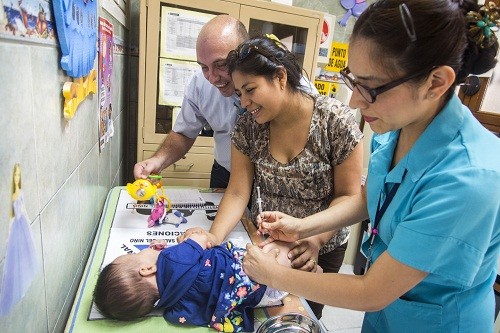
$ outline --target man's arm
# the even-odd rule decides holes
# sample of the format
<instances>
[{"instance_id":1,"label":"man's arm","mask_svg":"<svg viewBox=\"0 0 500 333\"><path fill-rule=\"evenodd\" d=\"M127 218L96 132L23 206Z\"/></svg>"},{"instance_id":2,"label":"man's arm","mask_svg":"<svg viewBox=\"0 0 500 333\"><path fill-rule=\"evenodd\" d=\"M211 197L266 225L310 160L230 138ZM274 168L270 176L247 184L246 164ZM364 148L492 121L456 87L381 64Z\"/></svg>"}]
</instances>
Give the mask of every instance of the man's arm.
<instances>
[{"instance_id":1,"label":"man's arm","mask_svg":"<svg viewBox=\"0 0 500 333\"><path fill-rule=\"evenodd\" d=\"M159 174L164 169L182 158L189 150L195 142L196 138L190 138L182 134L172 131L167 136L160 147L152 157L143 161L136 163L134 167L134 176L136 179L141 178L145 179L152 173Z\"/></svg>"}]
</instances>

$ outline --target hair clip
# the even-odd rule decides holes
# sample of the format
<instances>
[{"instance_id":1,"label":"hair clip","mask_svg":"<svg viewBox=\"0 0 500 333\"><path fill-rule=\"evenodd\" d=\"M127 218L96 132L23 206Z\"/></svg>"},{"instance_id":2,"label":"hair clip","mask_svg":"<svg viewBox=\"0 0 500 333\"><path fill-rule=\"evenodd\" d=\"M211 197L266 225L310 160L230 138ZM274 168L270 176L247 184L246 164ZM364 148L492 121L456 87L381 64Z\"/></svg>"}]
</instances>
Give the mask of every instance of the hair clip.
<instances>
[{"instance_id":1,"label":"hair clip","mask_svg":"<svg viewBox=\"0 0 500 333\"><path fill-rule=\"evenodd\" d=\"M277 36L273 34L265 34L266 37L272 40L276 43L276 45L280 46L281 44L281 42Z\"/></svg>"},{"instance_id":2,"label":"hair clip","mask_svg":"<svg viewBox=\"0 0 500 333\"><path fill-rule=\"evenodd\" d=\"M489 2L487 5L483 6L479 9L479 12L471 11L466 16L469 26L469 35L472 41L482 48L487 48L493 45L497 40L495 33L500 26L500 10L493 2Z\"/></svg>"},{"instance_id":3,"label":"hair clip","mask_svg":"<svg viewBox=\"0 0 500 333\"><path fill-rule=\"evenodd\" d=\"M412 17L409 9L405 3L403 3L399 5L399 7L400 13L403 24L406 30L407 34L410 39L411 42L415 42L417 39L415 28L414 26Z\"/></svg>"},{"instance_id":4,"label":"hair clip","mask_svg":"<svg viewBox=\"0 0 500 333\"><path fill-rule=\"evenodd\" d=\"M265 34L266 37L274 41L277 46L283 49L286 49L282 42L280 40L276 35L272 34Z\"/></svg>"}]
</instances>

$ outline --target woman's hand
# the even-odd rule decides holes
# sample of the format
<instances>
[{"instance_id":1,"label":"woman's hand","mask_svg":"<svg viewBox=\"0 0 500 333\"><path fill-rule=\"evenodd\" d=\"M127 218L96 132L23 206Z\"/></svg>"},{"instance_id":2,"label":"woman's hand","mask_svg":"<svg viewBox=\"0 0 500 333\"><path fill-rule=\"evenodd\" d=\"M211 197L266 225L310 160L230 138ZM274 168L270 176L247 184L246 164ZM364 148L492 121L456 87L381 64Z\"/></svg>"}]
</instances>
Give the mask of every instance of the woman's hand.
<instances>
[{"instance_id":1,"label":"woman's hand","mask_svg":"<svg viewBox=\"0 0 500 333\"><path fill-rule=\"evenodd\" d=\"M318 265L317 265L319 253L320 248L318 243L312 238L309 238L301 240L295 242L296 246L288 252L288 257L291 261L291 264L293 268L302 270L307 271L316 272Z\"/></svg>"},{"instance_id":2,"label":"woman's hand","mask_svg":"<svg viewBox=\"0 0 500 333\"><path fill-rule=\"evenodd\" d=\"M186 240L187 239L192 238L193 234L202 234L206 236L207 240L206 244L206 248L210 248L216 245L218 245L216 237L214 235L200 227L193 227L195 228L191 228L187 229L185 233L177 237L177 242L180 243Z\"/></svg>"},{"instance_id":3,"label":"woman's hand","mask_svg":"<svg viewBox=\"0 0 500 333\"><path fill-rule=\"evenodd\" d=\"M257 216L258 233L265 235L269 235L271 239L268 240L266 244L276 240L291 242L300 239L301 224L301 220L277 211L271 212L266 211Z\"/></svg>"},{"instance_id":4,"label":"woman's hand","mask_svg":"<svg viewBox=\"0 0 500 333\"><path fill-rule=\"evenodd\" d=\"M243 259L243 270L252 280L262 284L271 285L273 271L275 271L275 267L279 265L276 258L279 254L279 250L277 249L272 250L265 254L262 249L255 245L247 244L246 249L247 251Z\"/></svg>"},{"instance_id":5,"label":"woman's hand","mask_svg":"<svg viewBox=\"0 0 500 333\"><path fill-rule=\"evenodd\" d=\"M199 244L204 250L212 248L212 243L209 239L209 235L207 232L201 231L198 231L190 233L189 238Z\"/></svg>"}]
</instances>

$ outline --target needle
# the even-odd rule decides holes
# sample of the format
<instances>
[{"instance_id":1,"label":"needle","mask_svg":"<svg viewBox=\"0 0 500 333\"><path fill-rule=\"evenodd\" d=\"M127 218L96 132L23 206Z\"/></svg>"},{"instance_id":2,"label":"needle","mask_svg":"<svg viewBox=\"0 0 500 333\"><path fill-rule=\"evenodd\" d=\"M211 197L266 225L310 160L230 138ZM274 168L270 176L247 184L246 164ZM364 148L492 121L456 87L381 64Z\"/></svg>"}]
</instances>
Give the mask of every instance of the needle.
<instances>
[{"instance_id":1,"label":"needle","mask_svg":"<svg viewBox=\"0 0 500 333\"><path fill-rule=\"evenodd\" d=\"M262 200L260 192L260 188L261 187L257 186L257 202L258 206L259 214L262 213Z\"/></svg>"}]
</instances>

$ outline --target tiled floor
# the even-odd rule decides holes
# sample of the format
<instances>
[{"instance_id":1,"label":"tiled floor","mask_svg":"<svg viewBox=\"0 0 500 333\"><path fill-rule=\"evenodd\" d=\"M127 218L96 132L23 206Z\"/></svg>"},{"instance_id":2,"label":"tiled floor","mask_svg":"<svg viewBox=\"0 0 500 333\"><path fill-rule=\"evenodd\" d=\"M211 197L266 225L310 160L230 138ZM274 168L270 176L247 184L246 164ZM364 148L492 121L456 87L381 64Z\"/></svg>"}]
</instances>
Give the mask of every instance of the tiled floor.
<instances>
[{"instance_id":1,"label":"tiled floor","mask_svg":"<svg viewBox=\"0 0 500 333\"><path fill-rule=\"evenodd\" d=\"M327 330L327 332L344 333L359 333L361 330L362 321L363 321L364 312L350 310L328 306L325 306L321 320L324 326ZM353 265L343 265L341 268L340 273L349 274L353 274Z\"/></svg>"}]
</instances>

